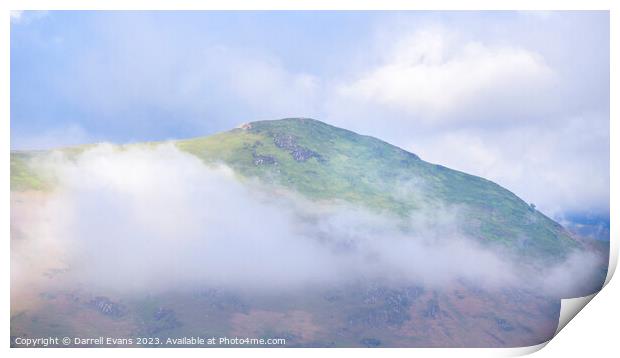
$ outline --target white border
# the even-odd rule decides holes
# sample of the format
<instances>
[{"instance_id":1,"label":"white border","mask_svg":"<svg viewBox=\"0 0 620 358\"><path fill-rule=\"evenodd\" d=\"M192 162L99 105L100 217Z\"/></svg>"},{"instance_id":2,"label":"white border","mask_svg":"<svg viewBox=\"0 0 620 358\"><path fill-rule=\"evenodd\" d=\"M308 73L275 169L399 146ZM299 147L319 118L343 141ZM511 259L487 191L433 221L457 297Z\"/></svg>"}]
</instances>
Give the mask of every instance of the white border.
<instances>
[{"instance_id":1,"label":"white border","mask_svg":"<svg viewBox=\"0 0 620 358\"><path fill-rule=\"evenodd\" d=\"M470 0L466 2L459 0L419 0L414 2L405 0L292 0L229 0L224 2L215 0L179 0L174 2L167 0L108 0L87 2L80 0L56 0L52 1L38 0L7 0L3 7L18 10L37 10L46 9L50 10L73 9L113 10L117 9L130 10L136 9L155 10L297 10L404 10L408 9L419 10L582 10L607 10L612 8L613 0L523 0L519 1L509 0L500 1L488 0Z\"/></svg>"},{"instance_id":2,"label":"white border","mask_svg":"<svg viewBox=\"0 0 620 358\"><path fill-rule=\"evenodd\" d=\"M0 158L0 168L4 168L0 180L3 190L0 223L4 253L2 282L4 290L1 300L5 309L0 309L4 324L0 335L5 342L4 349L15 355L47 354L56 355L85 355L106 356L112 354L126 355L139 353L129 349L91 349L87 350L73 349L36 350L20 349L9 350L8 344L10 318L9 303L10 282L9 278L10 258L9 241L10 215L9 154L10 130L9 126L10 62L9 57L10 23L9 10L61 10L66 9L117 10L265 10L279 9L291 10L471 10L610 10L611 24L611 98L618 98L618 70L613 64L618 63L618 48L619 32L616 0L557 0L522 0L518 1L468 0L419 0L414 2L403 0L236 0L219 1L213 0L111 0L103 1L63 0L50 1L38 0L8 1L0 3L0 37L2 80L0 84L0 108L2 115L0 126L0 145L7 149ZM592 351L609 352L616 350L615 339L615 322L613 318L618 318L619 286L613 284L605 288L604 297L594 299L593 305L598 305L594 311L592 320L580 323L580 329L569 328L549 344L550 348L538 353L558 355ZM364 349L295 349L294 353L301 356L320 354L353 354L363 356L379 354L400 355L421 354L425 356L511 356L527 354L539 350L547 344L513 349L385 349L378 350ZM260 356L288 356L293 352L289 349L208 349L150 349L147 354L157 356L175 354L232 356L242 353ZM618 145L616 141L619 132L617 104L611 101L610 115L611 155L611 205L610 217L612 222L618 222L618 192L613 184L620 180L618 173ZM611 225L611 237L610 270L605 284L609 283L617 265L619 232L616 226ZM609 350L604 349L606 343Z\"/></svg>"}]
</instances>

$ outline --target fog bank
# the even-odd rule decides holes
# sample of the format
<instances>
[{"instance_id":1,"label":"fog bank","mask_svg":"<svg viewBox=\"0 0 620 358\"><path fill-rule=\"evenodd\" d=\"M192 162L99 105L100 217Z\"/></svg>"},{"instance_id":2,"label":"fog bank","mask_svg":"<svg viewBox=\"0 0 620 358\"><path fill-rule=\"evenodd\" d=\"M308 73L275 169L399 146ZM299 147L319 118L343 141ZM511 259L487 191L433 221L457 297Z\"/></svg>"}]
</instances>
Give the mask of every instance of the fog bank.
<instances>
[{"instance_id":1,"label":"fog bank","mask_svg":"<svg viewBox=\"0 0 620 358\"><path fill-rule=\"evenodd\" d=\"M500 252L482 246L460 232L460 208L448 207L440 212L419 212L409 218L414 232L403 230L400 220L343 203L314 202L289 192L275 191L255 180L240 178L226 165L207 166L196 157L180 151L172 144L150 147L138 146L119 149L111 145L98 145L71 159L57 152L34 164L53 174L58 180L58 188L38 198L23 197L24 202L12 208L12 230L21 238L12 245L12 282L31 281L45 273L57 275L67 284L89 289L140 292L209 285L241 290L276 292L360 280L377 280L397 284L420 284L431 287L445 287L455 280L464 279L484 287L514 286L540 290L556 295L571 295L575 287L592 278L597 266L596 256L575 253L565 264L547 268L544 273L527 271Z\"/></svg>"}]
</instances>

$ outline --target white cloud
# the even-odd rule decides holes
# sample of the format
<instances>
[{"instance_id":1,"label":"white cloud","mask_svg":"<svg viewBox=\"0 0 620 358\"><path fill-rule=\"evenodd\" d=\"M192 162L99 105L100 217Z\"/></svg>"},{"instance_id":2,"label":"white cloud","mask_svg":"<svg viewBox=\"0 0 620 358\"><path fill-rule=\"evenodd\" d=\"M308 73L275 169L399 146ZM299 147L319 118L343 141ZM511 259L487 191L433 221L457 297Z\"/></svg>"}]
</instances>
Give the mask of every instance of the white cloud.
<instances>
[{"instance_id":1,"label":"white cloud","mask_svg":"<svg viewBox=\"0 0 620 358\"><path fill-rule=\"evenodd\" d=\"M198 29L175 25L172 33L145 14L97 22L97 45L71 55L71 64L58 87L70 108L87 115L80 119L87 128L102 128L99 121L104 121L112 136L160 139L173 128L176 136L195 136L228 129L242 122L293 116L313 117L363 134L372 135L410 150L428 160L491 179L551 212L595 207L605 211L609 196L609 74L608 15L599 14L526 12L516 17L506 15L506 21L480 14L441 17L441 27L419 20L425 16L403 16L403 23L377 23L384 32L369 38L352 37L349 49L325 54L322 66L306 66L286 55L290 50L285 43L272 48L244 46L223 36L196 36ZM42 136L17 137L14 147L42 147L78 143L76 131L50 131ZM347 63L339 72L321 72L335 62ZM312 40L302 45L312 46Z\"/></svg>"},{"instance_id":2,"label":"white cloud","mask_svg":"<svg viewBox=\"0 0 620 358\"><path fill-rule=\"evenodd\" d=\"M269 56L227 48L221 47L207 50L201 73L203 74L202 80L218 86L245 105L249 105L254 113L260 113L262 119L270 119L295 116L306 117L311 117L315 114L319 99L320 89L322 85L318 77L308 73L290 71L276 59Z\"/></svg>"},{"instance_id":3,"label":"white cloud","mask_svg":"<svg viewBox=\"0 0 620 358\"><path fill-rule=\"evenodd\" d=\"M403 231L400 219L378 215L361 208L338 203L316 203L280 190L277 195L255 182L241 180L226 166L207 166L194 156L180 151L172 145L129 147L120 149L109 145L98 145L69 160L58 152L33 163L54 173L59 182L56 190L49 193L14 193L11 222L15 240L11 247L12 280L21 283L13 294L19 295L44 285L79 287L89 290L147 292L210 285L241 290L265 290L275 295L287 290L367 279L398 284L423 284L428 287L449 287L460 278L488 288L515 286L538 290L561 285L565 294L574 286L593 281L585 274L580 282L562 273L561 263L547 280L542 269L512 260L499 249L480 244L460 231L462 217L459 208L447 207L414 213L409 219L414 229ZM589 263L584 267L594 270L596 258L577 255L574 263ZM62 272L54 281L39 282L44 272Z\"/></svg>"},{"instance_id":4,"label":"white cloud","mask_svg":"<svg viewBox=\"0 0 620 358\"><path fill-rule=\"evenodd\" d=\"M58 128L49 129L41 133L22 136L12 134L11 147L14 148L18 148L21 150L34 150L55 148L63 146L70 146L91 143L95 139L86 130L77 124L72 124Z\"/></svg>"},{"instance_id":5,"label":"white cloud","mask_svg":"<svg viewBox=\"0 0 620 358\"><path fill-rule=\"evenodd\" d=\"M26 24L31 22L31 21L39 19L43 17L47 16L48 12L46 11L35 11L27 10L29 11L21 10L10 10L10 19L12 24Z\"/></svg>"},{"instance_id":6,"label":"white cloud","mask_svg":"<svg viewBox=\"0 0 620 358\"><path fill-rule=\"evenodd\" d=\"M122 118L127 127L136 126L136 133L141 133L146 122L155 120L142 112L132 118L125 118L125 113L135 108L151 111L157 116L167 115L159 121L175 120L179 126L188 126L202 132L206 127L209 131L229 129L240 123L252 120L302 116L307 117L317 117L321 83L318 77L308 73L289 71L277 58L257 51L220 46L181 43L154 41L157 36L147 36L151 31L163 37L158 28L136 33L118 34L116 30L106 30L102 48L85 54L71 69L73 81L63 85L65 95L75 101L76 107L102 114L114 121ZM115 62L108 61L109 54L114 54Z\"/></svg>"},{"instance_id":7,"label":"white cloud","mask_svg":"<svg viewBox=\"0 0 620 358\"><path fill-rule=\"evenodd\" d=\"M371 102L414 115L418 120L457 119L459 112L473 110L478 106L496 106L500 102L505 105L503 110L510 110L511 106L516 106L528 99L534 99L553 83L554 74L540 55L522 48L510 46L490 46L480 42L463 40L453 33L438 29L428 29L416 32L399 40L380 66L370 69L351 82L341 84L337 92L343 96L363 102Z\"/></svg>"},{"instance_id":8,"label":"white cloud","mask_svg":"<svg viewBox=\"0 0 620 358\"><path fill-rule=\"evenodd\" d=\"M408 149L419 154L426 160L490 179L511 190L526 201L534 202L541 210L549 215L555 216L567 211L605 211L609 204L609 176L604 174L609 172L609 135L603 114L591 114L565 119L559 127L550 127L546 124L529 123L529 125L487 130L472 128L436 133L430 136L418 136Z\"/></svg>"},{"instance_id":9,"label":"white cloud","mask_svg":"<svg viewBox=\"0 0 620 358\"><path fill-rule=\"evenodd\" d=\"M22 10L11 10L10 13L11 22L14 23L18 23L21 19L24 11Z\"/></svg>"},{"instance_id":10,"label":"white cloud","mask_svg":"<svg viewBox=\"0 0 620 358\"><path fill-rule=\"evenodd\" d=\"M373 51L386 55L366 54L367 58L382 57L378 64L339 80L327 105L330 121L346 128L381 138L420 155L423 159L492 180L512 191L525 200L533 202L546 214L555 216L565 212L607 211L609 203L609 132L608 75L604 47L590 49L583 39L576 37L574 47L566 39L564 24L554 22L547 33L532 34L525 28L517 37L510 28L502 29L503 38L499 39L492 34L472 33L471 28L457 27L418 26L414 32L389 30L394 45L385 45Z\"/></svg>"}]
</instances>

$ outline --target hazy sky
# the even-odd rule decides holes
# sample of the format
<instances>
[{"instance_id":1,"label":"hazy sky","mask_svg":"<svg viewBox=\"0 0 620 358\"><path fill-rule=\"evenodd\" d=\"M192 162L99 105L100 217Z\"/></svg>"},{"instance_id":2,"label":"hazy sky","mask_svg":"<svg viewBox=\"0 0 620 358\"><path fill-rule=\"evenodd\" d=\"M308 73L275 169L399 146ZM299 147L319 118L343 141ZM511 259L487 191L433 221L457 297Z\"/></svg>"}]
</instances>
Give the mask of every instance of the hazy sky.
<instances>
[{"instance_id":1,"label":"hazy sky","mask_svg":"<svg viewBox=\"0 0 620 358\"><path fill-rule=\"evenodd\" d=\"M553 216L570 211L609 211L609 14L605 12L109 12L24 12L11 15L11 146L15 149L42 148L96 141L124 142L192 137L227 130L243 122L286 117L311 117L365 134L376 136L416 153L424 159L494 180Z\"/></svg>"}]
</instances>

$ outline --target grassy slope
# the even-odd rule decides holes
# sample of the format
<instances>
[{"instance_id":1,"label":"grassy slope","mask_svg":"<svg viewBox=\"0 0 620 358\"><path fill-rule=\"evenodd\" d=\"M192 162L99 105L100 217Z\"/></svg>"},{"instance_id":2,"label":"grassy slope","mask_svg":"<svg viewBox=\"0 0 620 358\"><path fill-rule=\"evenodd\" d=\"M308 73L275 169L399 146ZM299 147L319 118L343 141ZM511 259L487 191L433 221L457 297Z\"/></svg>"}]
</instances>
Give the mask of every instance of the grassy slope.
<instances>
[{"instance_id":1,"label":"grassy slope","mask_svg":"<svg viewBox=\"0 0 620 358\"><path fill-rule=\"evenodd\" d=\"M534 209L511 192L488 180L425 162L413 154L372 137L364 136L310 119L285 119L250 123L249 127L237 129L207 137L178 141L178 147L199 157L208 162L223 161L245 176L255 176L290 188L316 199L339 199L404 216L423 208L432 208L447 204L467 208L463 211L467 217L465 231L485 241L500 242L525 253L546 256L562 256L576 243L561 226ZM322 160L313 157L303 161L296 161L288 150L275 146L274 137L292 135L299 147L318 153ZM270 156L277 163L265 164L255 164L256 156Z\"/></svg>"},{"instance_id":2,"label":"grassy slope","mask_svg":"<svg viewBox=\"0 0 620 358\"><path fill-rule=\"evenodd\" d=\"M37 173L35 169L29 166L30 160L34 158L37 154L36 152L12 151L10 161L10 187L11 191L20 190L46 190L48 187L45 180L41 174Z\"/></svg>"},{"instance_id":3,"label":"grassy slope","mask_svg":"<svg viewBox=\"0 0 620 358\"><path fill-rule=\"evenodd\" d=\"M578 245L561 226L532 208L511 192L490 181L423 161L413 154L372 137L364 136L310 119L284 119L280 120L254 122L247 126L211 136L178 141L177 146L209 163L225 162L243 176L254 177L295 190L314 200L339 199L403 217L422 209L437 209L444 205L457 205L466 216L464 230L485 242L500 243L528 256L562 257L573 247ZM42 181L25 165L26 153L11 153L11 189L16 190L27 188L41 189ZM295 150L306 155L301 161L294 158ZM278 139L284 138L285 145L275 145Z\"/></svg>"}]
</instances>

